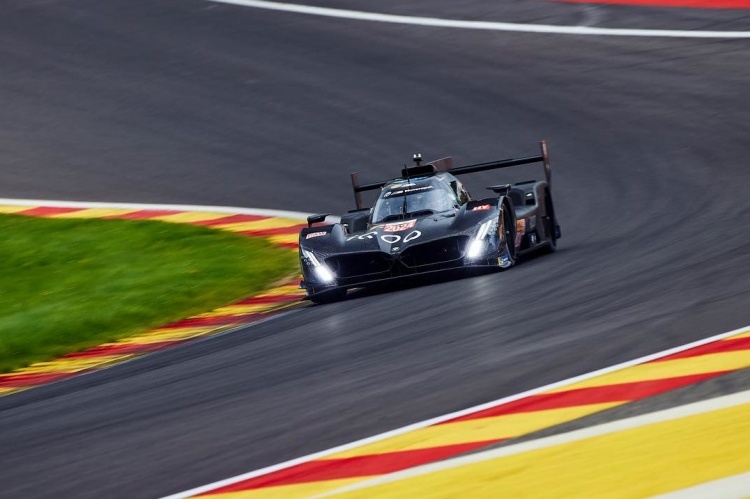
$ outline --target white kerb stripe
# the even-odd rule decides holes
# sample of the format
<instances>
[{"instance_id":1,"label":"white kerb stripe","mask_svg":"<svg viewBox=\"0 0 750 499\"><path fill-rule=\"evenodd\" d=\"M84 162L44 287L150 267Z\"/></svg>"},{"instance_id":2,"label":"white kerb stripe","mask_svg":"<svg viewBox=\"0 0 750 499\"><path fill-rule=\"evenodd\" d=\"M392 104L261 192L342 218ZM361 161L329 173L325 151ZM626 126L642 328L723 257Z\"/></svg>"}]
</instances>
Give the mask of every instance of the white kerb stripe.
<instances>
[{"instance_id":1,"label":"white kerb stripe","mask_svg":"<svg viewBox=\"0 0 750 499\"><path fill-rule=\"evenodd\" d=\"M704 499L708 498L739 499L750 497L750 472L748 472L721 479L716 480L677 491L652 497L652 499Z\"/></svg>"},{"instance_id":2,"label":"white kerb stripe","mask_svg":"<svg viewBox=\"0 0 750 499\"><path fill-rule=\"evenodd\" d=\"M623 29L590 27L511 23L501 22L457 20L427 17L396 15L341 9L337 9L261 0L208 0L214 2L254 8L346 19L375 22L434 27L513 32L553 34L642 37L699 38L750 39L750 31L715 31L681 30Z\"/></svg>"},{"instance_id":3,"label":"white kerb stripe","mask_svg":"<svg viewBox=\"0 0 750 499\"><path fill-rule=\"evenodd\" d=\"M437 462L400 471L313 496L315 499L327 497L419 476L494 459L516 455L545 448L566 444L658 423L671 421L750 403L750 391L742 392L629 418L513 445ZM722 495L708 494L701 497L726 497Z\"/></svg>"},{"instance_id":4,"label":"white kerb stripe","mask_svg":"<svg viewBox=\"0 0 750 499\"><path fill-rule=\"evenodd\" d=\"M314 453L219 481L165 497L164 499L181 499L204 493L214 489L288 468L333 454L349 450L433 425L452 419L471 414L541 393L570 385L606 374L644 363L697 347L718 341L750 331L750 326L744 327L660 352L588 373L557 382L456 412L440 416L339 446Z\"/></svg>"}]
</instances>

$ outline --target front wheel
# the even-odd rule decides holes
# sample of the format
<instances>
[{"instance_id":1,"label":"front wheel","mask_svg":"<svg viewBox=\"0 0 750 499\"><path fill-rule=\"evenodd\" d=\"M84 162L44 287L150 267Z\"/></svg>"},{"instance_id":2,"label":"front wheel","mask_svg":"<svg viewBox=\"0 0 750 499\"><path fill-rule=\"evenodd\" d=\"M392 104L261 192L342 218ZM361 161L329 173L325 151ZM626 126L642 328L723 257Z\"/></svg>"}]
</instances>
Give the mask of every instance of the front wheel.
<instances>
[{"instance_id":1,"label":"front wheel","mask_svg":"<svg viewBox=\"0 0 750 499\"><path fill-rule=\"evenodd\" d=\"M509 268L515 265L516 259L515 236L515 227L513 217L504 206L501 211L500 223L498 227L498 233L501 243L501 249L498 261L499 267L503 269Z\"/></svg>"}]
</instances>

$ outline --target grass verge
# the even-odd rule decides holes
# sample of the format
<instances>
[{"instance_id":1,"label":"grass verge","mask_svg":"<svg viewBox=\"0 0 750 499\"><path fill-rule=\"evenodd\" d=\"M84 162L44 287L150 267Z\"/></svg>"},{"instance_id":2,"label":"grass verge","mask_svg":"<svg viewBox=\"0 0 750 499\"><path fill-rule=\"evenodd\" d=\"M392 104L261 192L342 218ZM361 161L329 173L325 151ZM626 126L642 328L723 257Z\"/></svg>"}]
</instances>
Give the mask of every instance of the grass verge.
<instances>
[{"instance_id":1,"label":"grass verge","mask_svg":"<svg viewBox=\"0 0 750 499\"><path fill-rule=\"evenodd\" d=\"M201 313L260 291L270 283L296 272L297 260L294 252L275 247L263 239L246 237L201 227L152 221L49 219L0 214L0 366L1 373L33 363L148 330L182 318Z\"/></svg>"}]
</instances>

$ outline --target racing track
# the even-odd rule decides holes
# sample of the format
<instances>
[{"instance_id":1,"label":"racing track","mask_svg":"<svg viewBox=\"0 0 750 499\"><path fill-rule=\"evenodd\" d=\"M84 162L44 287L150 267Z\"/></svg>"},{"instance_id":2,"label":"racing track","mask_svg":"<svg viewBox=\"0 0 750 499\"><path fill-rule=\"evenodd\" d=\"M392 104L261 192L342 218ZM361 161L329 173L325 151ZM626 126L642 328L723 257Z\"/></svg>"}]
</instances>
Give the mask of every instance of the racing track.
<instances>
[{"instance_id":1,"label":"racing track","mask_svg":"<svg viewBox=\"0 0 750 499\"><path fill-rule=\"evenodd\" d=\"M452 155L461 163L534 153L538 138L549 139L553 158L553 188L564 233L558 254L526 262L509 272L347 300L339 304L304 309L238 333L202 341L81 378L0 399L0 482L6 497L157 497L654 352L750 323L748 269L750 206L748 195L750 44L746 41L605 38L450 30L321 18L188 0L8 1L0 18L1 197L234 205L336 213L352 207L347 174L354 168L365 182L388 177L417 150L430 157ZM741 12L695 12L521 2L497 6L486 0L464 3L465 17L502 21L684 29L750 29ZM410 15L457 17L453 2L367 2L356 8ZM497 178L479 173L467 180L475 195ZM315 4L338 7L346 3L332 0Z\"/></svg>"}]
</instances>

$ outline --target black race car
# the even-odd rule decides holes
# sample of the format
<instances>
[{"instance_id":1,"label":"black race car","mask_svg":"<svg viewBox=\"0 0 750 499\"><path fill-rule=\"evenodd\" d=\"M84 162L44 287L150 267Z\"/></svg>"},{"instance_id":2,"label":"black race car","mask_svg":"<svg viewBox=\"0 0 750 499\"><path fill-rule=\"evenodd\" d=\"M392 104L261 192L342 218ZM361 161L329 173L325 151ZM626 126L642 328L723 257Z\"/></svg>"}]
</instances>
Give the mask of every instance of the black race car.
<instances>
[{"instance_id":1,"label":"black race car","mask_svg":"<svg viewBox=\"0 0 750 499\"><path fill-rule=\"evenodd\" d=\"M414 157L415 166L402 169L401 176L389 181L360 185L356 173L351 174L357 208L342 216L339 223L325 224L327 214L308 216L308 227L301 230L299 238L299 253L303 278L300 286L307 291L307 297L317 303L341 300L349 288L368 286L387 280L458 268L481 267L506 269L514 265L517 257L535 251L554 251L561 232L555 215L550 186L551 169L545 141L541 143L541 155L458 167L452 167L450 157L424 164L418 154ZM488 187L495 196L474 200L456 175L521 165L543 163L546 181L534 180ZM373 208L364 208L360 192L381 189Z\"/></svg>"}]
</instances>

